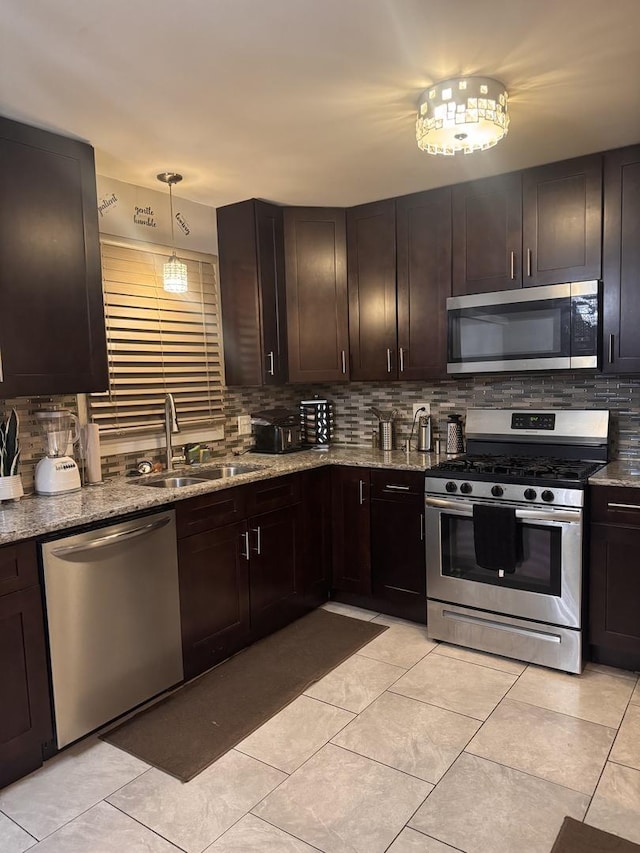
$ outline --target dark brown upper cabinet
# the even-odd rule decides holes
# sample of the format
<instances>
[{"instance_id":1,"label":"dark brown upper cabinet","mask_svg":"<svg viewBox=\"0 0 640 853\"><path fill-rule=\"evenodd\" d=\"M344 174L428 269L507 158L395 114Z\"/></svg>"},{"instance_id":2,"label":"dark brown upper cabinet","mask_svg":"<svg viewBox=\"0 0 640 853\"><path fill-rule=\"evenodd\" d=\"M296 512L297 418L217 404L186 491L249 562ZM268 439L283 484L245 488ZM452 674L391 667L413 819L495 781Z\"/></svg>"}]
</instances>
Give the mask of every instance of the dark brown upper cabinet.
<instances>
[{"instance_id":1,"label":"dark brown upper cabinet","mask_svg":"<svg viewBox=\"0 0 640 853\"><path fill-rule=\"evenodd\" d=\"M610 373L640 373L640 285L640 144L606 153L604 161L604 235L603 258L604 347L603 370Z\"/></svg>"},{"instance_id":2,"label":"dark brown upper cabinet","mask_svg":"<svg viewBox=\"0 0 640 853\"><path fill-rule=\"evenodd\" d=\"M349 380L347 275L346 270L346 219L344 209L306 208L285 208L284 214L286 299L290 382L317 382Z\"/></svg>"},{"instance_id":3,"label":"dark brown upper cabinet","mask_svg":"<svg viewBox=\"0 0 640 853\"><path fill-rule=\"evenodd\" d=\"M217 209L220 279L226 384L233 386L279 385L287 381L287 349L285 319L286 314L285 301L283 229L282 208L254 199Z\"/></svg>"},{"instance_id":4,"label":"dark brown upper cabinet","mask_svg":"<svg viewBox=\"0 0 640 853\"><path fill-rule=\"evenodd\" d=\"M574 281L597 279L601 277L602 185L602 159L600 154L574 159L453 187L453 294L458 295Z\"/></svg>"},{"instance_id":5,"label":"dark brown upper cabinet","mask_svg":"<svg viewBox=\"0 0 640 853\"><path fill-rule=\"evenodd\" d=\"M447 343L446 299L451 295L451 192L449 187L402 197L396 200L397 232L397 305L398 327L398 375L400 379L415 380L446 377Z\"/></svg>"},{"instance_id":6,"label":"dark brown upper cabinet","mask_svg":"<svg viewBox=\"0 0 640 853\"><path fill-rule=\"evenodd\" d=\"M105 391L109 386L101 275L94 155L90 145L0 117L0 398L19 396Z\"/></svg>"},{"instance_id":7,"label":"dark brown upper cabinet","mask_svg":"<svg viewBox=\"0 0 640 853\"><path fill-rule=\"evenodd\" d=\"M351 380L382 380L398 377L398 366L396 270L396 231L395 200L388 200L347 209L347 256L349 311L349 341L351 360Z\"/></svg>"}]
</instances>

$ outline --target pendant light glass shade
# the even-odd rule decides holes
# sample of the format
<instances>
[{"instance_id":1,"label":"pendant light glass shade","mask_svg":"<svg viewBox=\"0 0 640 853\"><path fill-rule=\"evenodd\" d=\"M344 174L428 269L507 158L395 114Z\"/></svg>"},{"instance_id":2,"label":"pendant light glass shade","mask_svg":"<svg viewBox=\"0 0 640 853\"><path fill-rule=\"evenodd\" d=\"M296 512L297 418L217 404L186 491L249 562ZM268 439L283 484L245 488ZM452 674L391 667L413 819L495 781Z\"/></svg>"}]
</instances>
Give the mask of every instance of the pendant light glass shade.
<instances>
[{"instance_id":1,"label":"pendant light glass shade","mask_svg":"<svg viewBox=\"0 0 640 853\"><path fill-rule=\"evenodd\" d=\"M182 175L170 172L166 172L157 175L157 179L169 185L170 203L172 254L167 262L163 265L163 288L166 292L175 293L184 293L188 292L188 283L187 268L186 264L178 259L175 248L174 227L174 219L172 197L172 185L182 180Z\"/></svg>"},{"instance_id":2,"label":"pendant light glass shade","mask_svg":"<svg viewBox=\"0 0 640 853\"><path fill-rule=\"evenodd\" d=\"M457 152L471 153L493 147L507 134L509 125L508 106L508 95L503 84L491 78L479 77L462 77L449 79L433 85L424 91L419 101L416 128L417 145L420 149L432 154L453 155Z\"/></svg>"}]
</instances>

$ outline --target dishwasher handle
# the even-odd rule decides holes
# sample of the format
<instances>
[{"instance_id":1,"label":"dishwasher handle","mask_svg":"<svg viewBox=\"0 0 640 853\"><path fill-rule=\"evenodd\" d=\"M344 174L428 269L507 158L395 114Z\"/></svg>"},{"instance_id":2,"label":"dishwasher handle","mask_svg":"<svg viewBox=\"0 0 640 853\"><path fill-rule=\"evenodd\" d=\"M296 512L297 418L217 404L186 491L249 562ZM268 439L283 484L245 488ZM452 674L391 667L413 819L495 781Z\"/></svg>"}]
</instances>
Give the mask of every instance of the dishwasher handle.
<instances>
[{"instance_id":1,"label":"dishwasher handle","mask_svg":"<svg viewBox=\"0 0 640 853\"><path fill-rule=\"evenodd\" d=\"M148 534L169 524L171 520L171 516L167 516L132 529L118 532L99 537L84 543L52 549L51 553L56 556L61 557L89 550L97 549Z\"/></svg>"}]
</instances>

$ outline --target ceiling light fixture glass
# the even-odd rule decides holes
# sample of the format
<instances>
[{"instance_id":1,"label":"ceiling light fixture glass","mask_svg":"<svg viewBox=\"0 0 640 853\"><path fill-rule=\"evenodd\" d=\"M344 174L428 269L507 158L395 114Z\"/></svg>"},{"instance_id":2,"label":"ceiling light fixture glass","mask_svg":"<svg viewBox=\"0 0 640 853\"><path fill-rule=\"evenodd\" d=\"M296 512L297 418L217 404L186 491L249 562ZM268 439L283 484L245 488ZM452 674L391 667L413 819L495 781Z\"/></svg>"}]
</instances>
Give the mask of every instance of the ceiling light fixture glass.
<instances>
[{"instance_id":1,"label":"ceiling light fixture glass","mask_svg":"<svg viewBox=\"0 0 640 853\"><path fill-rule=\"evenodd\" d=\"M509 125L507 92L503 84L491 78L481 77L461 77L446 80L432 85L423 92L419 100L416 128L417 147L431 154L453 155L457 152L471 153L493 147L507 134Z\"/></svg>"},{"instance_id":2,"label":"ceiling light fixture glass","mask_svg":"<svg viewBox=\"0 0 640 853\"><path fill-rule=\"evenodd\" d=\"M184 293L188 291L188 287L187 268L186 264L178 259L175 248L174 227L174 220L172 196L172 186L182 180L182 175L171 172L167 172L156 175L158 180L169 185L170 201L171 229L171 238L172 254L168 261L163 265L163 286L165 291L173 293Z\"/></svg>"}]
</instances>

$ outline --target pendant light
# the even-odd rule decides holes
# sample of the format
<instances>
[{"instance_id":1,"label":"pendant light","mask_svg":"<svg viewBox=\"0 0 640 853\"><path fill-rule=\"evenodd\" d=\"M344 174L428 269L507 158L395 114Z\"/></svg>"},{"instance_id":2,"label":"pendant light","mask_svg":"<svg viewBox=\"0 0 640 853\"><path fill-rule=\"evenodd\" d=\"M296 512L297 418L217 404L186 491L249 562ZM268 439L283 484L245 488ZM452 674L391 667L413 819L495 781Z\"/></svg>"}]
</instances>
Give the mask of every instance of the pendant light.
<instances>
[{"instance_id":1,"label":"pendant light","mask_svg":"<svg viewBox=\"0 0 640 853\"><path fill-rule=\"evenodd\" d=\"M508 94L503 84L491 78L479 77L461 77L449 79L435 84L424 91L419 101L416 125L416 137L419 148L431 154L453 155L457 152L471 153L493 147L507 134L509 125L508 104Z\"/></svg>"},{"instance_id":2,"label":"pendant light","mask_svg":"<svg viewBox=\"0 0 640 853\"><path fill-rule=\"evenodd\" d=\"M158 180L169 185L171 225L171 238L172 254L168 261L163 265L163 286L165 291L173 293L184 293L188 291L187 268L186 264L178 259L175 248L174 227L174 220L172 196L172 186L182 180L182 175L172 172L167 172L156 175Z\"/></svg>"}]
</instances>

